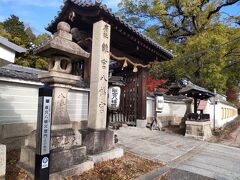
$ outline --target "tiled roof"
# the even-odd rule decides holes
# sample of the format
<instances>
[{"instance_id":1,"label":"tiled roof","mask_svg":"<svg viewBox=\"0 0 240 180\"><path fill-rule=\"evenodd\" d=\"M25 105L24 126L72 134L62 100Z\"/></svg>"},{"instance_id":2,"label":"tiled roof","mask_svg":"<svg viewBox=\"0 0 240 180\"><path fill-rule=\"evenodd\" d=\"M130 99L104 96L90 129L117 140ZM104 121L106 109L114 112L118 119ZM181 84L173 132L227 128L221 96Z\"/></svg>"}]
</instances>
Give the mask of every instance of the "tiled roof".
<instances>
[{"instance_id":1,"label":"tiled roof","mask_svg":"<svg viewBox=\"0 0 240 180\"><path fill-rule=\"evenodd\" d=\"M57 16L55 16L54 20L50 23L46 29L49 30L56 26L57 24L60 20L61 15L63 14L64 10L66 10L68 2L73 3L79 7L86 8L90 8L88 9L94 8L98 8L104 12L114 20L118 23L122 25L130 31L137 35L139 38L140 39L153 46L158 49L158 50L163 52L167 55L169 59L173 58L173 54L169 51L160 45L150 38L141 33L136 29L129 24L117 15L113 13L111 9L108 9L106 5L101 5L103 4L97 5L90 0L66 0L63 6L61 6L61 10L59 11Z\"/></svg>"},{"instance_id":2,"label":"tiled roof","mask_svg":"<svg viewBox=\"0 0 240 180\"><path fill-rule=\"evenodd\" d=\"M194 84L190 84L180 90L179 93L182 94L187 94L192 91L195 91L200 93L207 94L211 96L214 96L214 93L202 87L198 86Z\"/></svg>"},{"instance_id":3,"label":"tiled roof","mask_svg":"<svg viewBox=\"0 0 240 180\"><path fill-rule=\"evenodd\" d=\"M187 99L187 96L180 95L178 96L174 96L163 94L162 95L163 96L165 101L180 102L181 102ZM148 93L148 97L150 97L154 98L155 97L154 93ZM161 96L161 93L159 91L159 96Z\"/></svg>"},{"instance_id":4,"label":"tiled roof","mask_svg":"<svg viewBox=\"0 0 240 180\"><path fill-rule=\"evenodd\" d=\"M0 44L2 44L8 48L14 51L19 53L23 53L26 52L26 49L19 46L9 41L5 38L1 36L0 37Z\"/></svg>"},{"instance_id":5,"label":"tiled roof","mask_svg":"<svg viewBox=\"0 0 240 180\"><path fill-rule=\"evenodd\" d=\"M0 68L0 77L6 77L16 79L31 81L40 82L38 78L38 75L44 73L48 72L46 71L33 68L26 67L12 64L9 64L9 65L1 67ZM76 87L82 88L86 88L89 86L82 80L81 80L77 83Z\"/></svg>"},{"instance_id":6,"label":"tiled roof","mask_svg":"<svg viewBox=\"0 0 240 180\"><path fill-rule=\"evenodd\" d=\"M32 68L20 66L12 64L9 64L9 65L1 67L0 68L0 77L6 77L19 79L26 80L34 81L39 82L38 75L38 74L46 72L47 71L44 71Z\"/></svg>"}]
</instances>

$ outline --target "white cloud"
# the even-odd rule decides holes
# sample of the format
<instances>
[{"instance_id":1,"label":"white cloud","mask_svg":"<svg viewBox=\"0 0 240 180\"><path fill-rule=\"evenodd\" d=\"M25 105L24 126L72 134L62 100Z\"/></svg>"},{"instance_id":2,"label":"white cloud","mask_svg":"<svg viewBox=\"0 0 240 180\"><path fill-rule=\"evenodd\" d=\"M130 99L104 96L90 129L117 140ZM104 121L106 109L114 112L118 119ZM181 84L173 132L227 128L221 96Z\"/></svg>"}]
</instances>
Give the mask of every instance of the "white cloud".
<instances>
[{"instance_id":1,"label":"white cloud","mask_svg":"<svg viewBox=\"0 0 240 180\"><path fill-rule=\"evenodd\" d=\"M3 3L11 3L15 5L16 6L28 6L45 7L58 7L63 4L64 0L0 0L0 4ZM122 0L103 0L103 4L106 4L108 8L113 8L111 9L116 10L119 8L117 7L118 3ZM92 0L93 2L96 0Z\"/></svg>"},{"instance_id":2,"label":"white cloud","mask_svg":"<svg viewBox=\"0 0 240 180\"><path fill-rule=\"evenodd\" d=\"M29 6L46 7L59 7L62 3L63 5L63 1L59 0L0 0L0 4L1 2L4 3L14 3L14 5L19 6Z\"/></svg>"},{"instance_id":3,"label":"white cloud","mask_svg":"<svg viewBox=\"0 0 240 180\"><path fill-rule=\"evenodd\" d=\"M0 14L0 22L2 22L7 18L5 16L1 16Z\"/></svg>"}]
</instances>

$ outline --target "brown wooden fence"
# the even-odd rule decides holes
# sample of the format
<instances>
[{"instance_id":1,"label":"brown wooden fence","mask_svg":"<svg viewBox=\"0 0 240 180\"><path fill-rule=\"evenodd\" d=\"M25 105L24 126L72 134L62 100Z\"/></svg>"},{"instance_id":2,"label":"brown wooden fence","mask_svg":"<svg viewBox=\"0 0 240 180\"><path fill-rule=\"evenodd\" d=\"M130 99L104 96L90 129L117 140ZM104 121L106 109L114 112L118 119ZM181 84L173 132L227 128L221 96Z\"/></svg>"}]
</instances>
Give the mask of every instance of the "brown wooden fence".
<instances>
[{"instance_id":1,"label":"brown wooden fence","mask_svg":"<svg viewBox=\"0 0 240 180\"><path fill-rule=\"evenodd\" d=\"M108 121L110 125L113 124L121 124L123 123L134 126L136 125L137 114L137 110L139 94L139 79L137 73L128 73L128 74L124 76L124 80L125 86L123 87L121 87L121 96L120 107L118 111L114 112L108 112Z\"/></svg>"}]
</instances>

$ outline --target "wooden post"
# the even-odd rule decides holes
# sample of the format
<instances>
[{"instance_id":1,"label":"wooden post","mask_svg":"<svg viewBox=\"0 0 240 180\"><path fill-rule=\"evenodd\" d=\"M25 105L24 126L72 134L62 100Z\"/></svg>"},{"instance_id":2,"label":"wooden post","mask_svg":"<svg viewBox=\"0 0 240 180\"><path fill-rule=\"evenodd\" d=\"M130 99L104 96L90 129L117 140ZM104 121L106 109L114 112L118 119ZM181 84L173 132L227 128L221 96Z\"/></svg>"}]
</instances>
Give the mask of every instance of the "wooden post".
<instances>
[{"instance_id":1,"label":"wooden post","mask_svg":"<svg viewBox=\"0 0 240 180\"><path fill-rule=\"evenodd\" d=\"M84 72L83 76L85 81L88 82L90 82L90 78L91 68L91 61L89 60L90 61L85 61L84 64Z\"/></svg>"},{"instance_id":2,"label":"wooden post","mask_svg":"<svg viewBox=\"0 0 240 180\"><path fill-rule=\"evenodd\" d=\"M197 97L194 97L194 113L197 113Z\"/></svg>"},{"instance_id":3,"label":"wooden post","mask_svg":"<svg viewBox=\"0 0 240 180\"><path fill-rule=\"evenodd\" d=\"M139 89L138 106L137 115L137 119L146 120L146 84L147 74L146 69L141 69L141 70L138 75L139 81Z\"/></svg>"}]
</instances>

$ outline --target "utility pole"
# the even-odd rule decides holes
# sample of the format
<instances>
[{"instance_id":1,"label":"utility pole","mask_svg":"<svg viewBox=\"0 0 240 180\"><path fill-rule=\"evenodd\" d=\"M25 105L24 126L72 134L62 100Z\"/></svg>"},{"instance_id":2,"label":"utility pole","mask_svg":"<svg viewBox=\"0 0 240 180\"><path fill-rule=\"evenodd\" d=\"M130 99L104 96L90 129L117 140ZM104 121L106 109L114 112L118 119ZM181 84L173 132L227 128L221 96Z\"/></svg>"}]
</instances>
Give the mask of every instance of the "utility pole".
<instances>
[{"instance_id":1,"label":"utility pole","mask_svg":"<svg viewBox=\"0 0 240 180\"><path fill-rule=\"evenodd\" d=\"M216 90L214 87L214 111L213 124L213 128L215 132L215 121L216 121L215 117L216 111L215 113L216 100L216 93L217 95Z\"/></svg>"}]
</instances>

